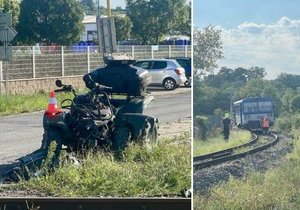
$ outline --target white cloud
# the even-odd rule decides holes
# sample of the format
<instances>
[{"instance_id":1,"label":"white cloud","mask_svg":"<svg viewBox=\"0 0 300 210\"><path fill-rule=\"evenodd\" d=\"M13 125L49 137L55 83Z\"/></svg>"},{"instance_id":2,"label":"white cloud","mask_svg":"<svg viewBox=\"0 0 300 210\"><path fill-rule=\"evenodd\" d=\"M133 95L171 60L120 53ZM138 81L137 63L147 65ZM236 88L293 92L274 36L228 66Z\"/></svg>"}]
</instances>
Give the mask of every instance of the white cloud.
<instances>
[{"instance_id":1,"label":"white cloud","mask_svg":"<svg viewBox=\"0 0 300 210\"><path fill-rule=\"evenodd\" d=\"M282 72L294 74L300 74L300 20L292 20L287 17L283 17L275 23L271 24L259 24L248 22L243 23L234 29L228 29L220 28L222 31L222 38L223 42L225 59L219 62L219 66L225 66L235 68L239 66L246 67L257 66L264 67L267 72L267 78L276 78L276 76Z\"/></svg>"}]
</instances>

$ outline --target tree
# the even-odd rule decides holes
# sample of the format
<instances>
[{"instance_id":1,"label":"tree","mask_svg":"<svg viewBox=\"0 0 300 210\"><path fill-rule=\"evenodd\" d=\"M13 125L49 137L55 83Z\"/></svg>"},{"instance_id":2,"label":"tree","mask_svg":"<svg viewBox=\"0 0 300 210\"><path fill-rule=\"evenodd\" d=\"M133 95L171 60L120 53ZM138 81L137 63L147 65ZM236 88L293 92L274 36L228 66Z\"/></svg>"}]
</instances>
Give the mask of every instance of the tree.
<instances>
[{"instance_id":1,"label":"tree","mask_svg":"<svg viewBox=\"0 0 300 210\"><path fill-rule=\"evenodd\" d=\"M300 75L289 74L285 73L281 73L277 78L276 80L280 82L288 87L289 87L295 90L299 87L300 87Z\"/></svg>"},{"instance_id":2,"label":"tree","mask_svg":"<svg viewBox=\"0 0 300 210\"><path fill-rule=\"evenodd\" d=\"M209 72L210 72L217 67L217 62L218 60L223 58L222 46L221 35L221 30L216 30L213 26L209 26L201 30L195 29L194 32L194 38L193 43L194 47L193 49L194 55L193 53L194 65L194 75L199 76L204 75Z\"/></svg>"},{"instance_id":3,"label":"tree","mask_svg":"<svg viewBox=\"0 0 300 210\"><path fill-rule=\"evenodd\" d=\"M186 4L179 8L176 14L177 15L176 20L173 24L170 34L184 35L189 36L191 39L191 2L188 4Z\"/></svg>"},{"instance_id":4,"label":"tree","mask_svg":"<svg viewBox=\"0 0 300 210\"><path fill-rule=\"evenodd\" d=\"M10 13L12 16L12 26L15 28L18 23L19 16L20 12L20 5L19 0L7 0L3 1L0 1L0 8L2 8L2 13Z\"/></svg>"},{"instance_id":5,"label":"tree","mask_svg":"<svg viewBox=\"0 0 300 210\"><path fill-rule=\"evenodd\" d=\"M290 109L294 112L300 112L300 96L298 95L296 96L292 99L290 106Z\"/></svg>"},{"instance_id":6,"label":"tree","mask_svg":"<svg viewBox=\"0 0 300 210\"><path fill-rule=\"evenodd\" d=\"M181 15L180 13L186 5L186 0L127 0L127 13L133 24L133 33L137 38L141 40L143 44L152 43L158 44L158 43L162 36L166 34L170 34L170 31L175 30L174 25L178 24L178 19Z\"/></svg>"},{"instance_id":7,"label":"tree","mask_svg":"<svg viewBox=\"0 0 300 210\"><path fill-rule=\"evenodd\" d=\"M97 10L94 0L80 0L80 3L86 15L93 15L97 14Z\"/></svg>"},{"instance_id":8,"label":"tree","mask_svg":"<svg viewBox=\"0 0 300 210\"><path fill-rule=\"evenodd\" d=\"M115 22L116 32L116 37L117 41L120 41L125 40L130 38L131 30L132 26L132 22L130 21L129 17L125 16L126 17L116 16L114 18Z\"/></svg>"},{"instance_id":9,"label":"tree","mask_svg":"<svg viewBox=\"0 0 300 210\"><path fill-rule=\"evenodd\" d=\"M82 22L83 18L83 11L79 4L76 0L61 0L57 1L43 0L23 0L21 3L21 10L18 27L17 28L18 33L17 38L18 41L24 44L33 44L39 42L50 44L54 43L62 45L69 45L79 40L83 30L83 26Z\"/></svg>"}]
</instances>

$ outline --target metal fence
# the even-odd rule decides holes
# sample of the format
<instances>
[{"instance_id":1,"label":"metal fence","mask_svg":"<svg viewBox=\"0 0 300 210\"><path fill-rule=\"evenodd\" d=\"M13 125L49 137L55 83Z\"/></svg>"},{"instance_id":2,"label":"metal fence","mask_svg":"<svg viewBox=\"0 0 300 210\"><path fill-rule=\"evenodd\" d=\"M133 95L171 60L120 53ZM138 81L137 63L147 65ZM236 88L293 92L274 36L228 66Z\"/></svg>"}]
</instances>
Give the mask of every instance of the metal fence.
<instances>
[{"instance_id":1,"label":"metal fence","mask_svg":"<svg viewBox=\"0 0 300 210\"><path fill-rule=\"evenodd\" d=\"M8 62L0 62L0 81L10 80L27 79L68 76L82 75L100 66L104 66L103 58L103 54L98 52L98 46L21 46L23 47L16 46L12 46L12 59ZM137 45L133 46L121 45L117 47L117 52L129 54L135 59L154 58L177 57L191 57L191 46L187 45L180 46L176 45L159 45L155 46L147 45Z\"/></svg>"}]
</instances>

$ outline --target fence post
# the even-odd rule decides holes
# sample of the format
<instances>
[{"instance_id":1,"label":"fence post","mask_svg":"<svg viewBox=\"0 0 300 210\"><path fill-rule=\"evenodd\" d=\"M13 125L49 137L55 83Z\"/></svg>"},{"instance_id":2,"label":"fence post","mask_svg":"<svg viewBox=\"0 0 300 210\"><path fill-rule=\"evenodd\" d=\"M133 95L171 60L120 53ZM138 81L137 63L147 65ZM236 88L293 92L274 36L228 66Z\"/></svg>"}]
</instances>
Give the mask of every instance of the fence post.
<instances>
[{"instance_id":1,"label":"fence post","mask_svg":"<svg viewBox=\"0 0 300 210\"><path fill-rule=\"evenodd\" d=\"M134 45L132 45L131 48L131 53L133 60L134 58Z\"/></svg>"},{"instance_id":2,"label":"fence post","mask_svg":"<svg viewBox=\"0 0 300 210\"><path fill-rule=\"evenodd\" d=\"M90 48L91 47L87 46L87 70L89 74L90 72Z\"/></svg>"},{"instance_id":3,"label":"fence post","mask_svg":"<svg viewBox=\"0 0 300 210\"><path fill-rule=\"evenodd\" d=\"M65 76L64 63L64 48L65 47L61 46L61 75L64 76Z\"/></svg>"},{"instance_id":4,"label":"fence post","mask_svg":"<svg viewBox=\"0 0 300 210\"><path fill-rule=\"evenodd\" d=\"M153 46L151 44L151 57L153 60L154 57Z\"/></svg>"},{"instance_id":5,"label":"fence post","mask_svg":"<svg viewBox=\"0 0 300 210\"><path fill-rule=\"evenodd\" d=\"M32 46L32 75L34 80L36 77L36 71L35 66L36 68L35 63L35 46Z\"/></svg>"},{"instance_id":6,"label":"fence post","mask_svg":"<svg viewBox=\"0 0 300 210\"><path fill-rule=\"evenodd\" d=\"M0 63L0 83L3 79L3 64L1 60ZM1 89L1 85L0 87Z\"/></svg>"},{"instance_id":7,"label":"fence post","mask_svg":"<svg viewBox=\"0 0 300 210\"><path fill-rule=\"evenodd\" d=\"M3 73L3 65L1 60L0 63L0 96L2 93L2 87Z\"/></svg>"},{"instance_id":8,"label":"fence post","mask_svg":"<svg viewBox=\"0 0 300 210\"><path fill-rule=\"evenodd\" d=\"M169 54L169 58L171 58L172 55L171 50L171 45L169 45L168 54Z\"/></svg>"},{"instance_id":9,"label":"fence post","mask_svg":"<svg viewBox=\"0 0 300 210\"><path fill-rule=\"evenodd\" d=\"M185 52L185 57L188 57L188 46L186 44L184 48Z\"/></svg>"}]
</instances>

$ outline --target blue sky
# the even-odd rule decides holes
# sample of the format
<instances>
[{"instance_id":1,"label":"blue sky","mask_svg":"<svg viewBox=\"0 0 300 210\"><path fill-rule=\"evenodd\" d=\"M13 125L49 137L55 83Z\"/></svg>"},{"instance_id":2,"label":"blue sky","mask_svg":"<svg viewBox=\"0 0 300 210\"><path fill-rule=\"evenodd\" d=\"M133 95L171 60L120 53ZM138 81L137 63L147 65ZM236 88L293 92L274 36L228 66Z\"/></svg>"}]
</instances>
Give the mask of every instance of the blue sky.
<instances>
[{"instance_id":1,"label":"blue sky","mask_svg":"<svg viewBox=\"0 0 300 210\"><path fill-rule=\"evenodd\" d=\"M222 30L222 38L225 58L219 62L219 67L224 66L234 68L239 66L244 67L258 66L266 68L267 73L267 78L272 79L276 78L278 74L282 72L294 74L300 74L300 0L205 0L194 0L193 5L193 25L199 28L202 28L210 24Z\"/></svg>"}]
</instances>

